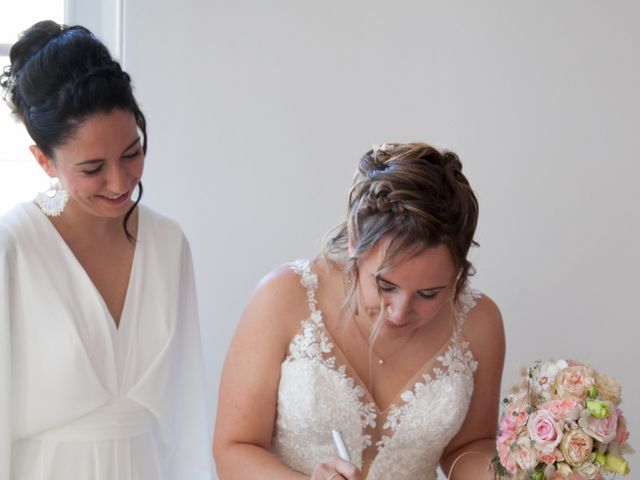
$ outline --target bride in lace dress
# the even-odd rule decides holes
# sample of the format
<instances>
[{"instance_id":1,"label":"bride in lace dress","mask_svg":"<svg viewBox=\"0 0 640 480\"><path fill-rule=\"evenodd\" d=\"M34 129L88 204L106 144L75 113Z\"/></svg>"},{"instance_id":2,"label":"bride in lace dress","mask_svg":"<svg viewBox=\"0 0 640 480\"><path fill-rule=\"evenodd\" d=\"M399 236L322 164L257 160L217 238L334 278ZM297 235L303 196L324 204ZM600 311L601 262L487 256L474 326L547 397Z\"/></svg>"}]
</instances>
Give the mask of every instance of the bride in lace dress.
<instances>
[{"instance_id":1,"label":"bride in lace dress","mask_svg":"<svg viewBox=\"0 0 640 480\"><path fill-rule=\"evenodd\" d=\"M228 353L221 383L214 449L220 479L436 480L438 465L454 480L493 479L488 467L494 450L505 337L499 310L488 297L469 287L468 278L473 269L467 258L477 224L478 205L457 156L422 143L384 145L368 151L360 161L349 196L347 220L326 237L323 255L312 261L298 261L275 270L261 281L244 313ZM338 458L331 431L341 430L351 461Z\"/></svg>"}]
</instances>

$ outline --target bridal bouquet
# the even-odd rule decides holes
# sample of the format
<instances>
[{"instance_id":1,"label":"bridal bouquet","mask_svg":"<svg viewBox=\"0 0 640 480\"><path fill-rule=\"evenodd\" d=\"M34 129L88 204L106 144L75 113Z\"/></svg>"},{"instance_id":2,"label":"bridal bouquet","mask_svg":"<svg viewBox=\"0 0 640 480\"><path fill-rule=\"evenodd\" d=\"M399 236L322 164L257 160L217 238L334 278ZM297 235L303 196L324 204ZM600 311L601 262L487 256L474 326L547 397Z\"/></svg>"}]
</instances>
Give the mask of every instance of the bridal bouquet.
<instances>
[{"instance_id":1,"label":"bridal bouquet","mask_svg":"<svg viewBox=\"0 0 640 480\"><path fill-rule=\"evenodd\" d=\"M579 362L562 360L548 363L537 362L523 373L522 381L503 402L504 411L500 421L496 456L493 462L494 472L501 478L509 476L524 480L601 480L614 473L626 475L630 472L629 465L622 455L632 452L627 442L629 435L625 419L619 407L621 399L621 386L615 379Z\"/></svg>"}]
</instances>

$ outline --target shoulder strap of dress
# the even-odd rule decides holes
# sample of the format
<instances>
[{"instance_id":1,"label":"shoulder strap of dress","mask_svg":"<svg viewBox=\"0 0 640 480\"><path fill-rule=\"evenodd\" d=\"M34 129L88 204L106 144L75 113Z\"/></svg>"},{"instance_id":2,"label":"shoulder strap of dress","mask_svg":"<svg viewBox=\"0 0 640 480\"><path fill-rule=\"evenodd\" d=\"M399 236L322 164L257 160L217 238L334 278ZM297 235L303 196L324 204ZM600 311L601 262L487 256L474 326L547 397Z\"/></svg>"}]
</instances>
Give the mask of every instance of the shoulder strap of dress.
<instances>
[{"instance_id":1,"label":"shoulder strap of dress","mask_svg":"<svg viewBox=\"0 0 640 480\"><path fill-rule=\"evenodd\" d=\"M317 305L316 293L318 286L318 275L311 270L309 260L298 260L291 263L290 266L291 270L300 276L300 282L305 289L307 294L307 302L311 315L311 317L315 322L318 315L313 315L318 312Z\"/></svg>"},{"instance_id":2,"label":"shoulder strap of dress","mask_svg":"<svg viewBox=\"0 0 640 480\"><path fill-rule=\"evenodd\" d=\"M465 285L462 291L458 296L456 303L456 333L460 333L467 319L469 312L477 305L477 301L481 298L482 294L479 290L471 288L469 285Z\"/></svg>"}]
</instances>

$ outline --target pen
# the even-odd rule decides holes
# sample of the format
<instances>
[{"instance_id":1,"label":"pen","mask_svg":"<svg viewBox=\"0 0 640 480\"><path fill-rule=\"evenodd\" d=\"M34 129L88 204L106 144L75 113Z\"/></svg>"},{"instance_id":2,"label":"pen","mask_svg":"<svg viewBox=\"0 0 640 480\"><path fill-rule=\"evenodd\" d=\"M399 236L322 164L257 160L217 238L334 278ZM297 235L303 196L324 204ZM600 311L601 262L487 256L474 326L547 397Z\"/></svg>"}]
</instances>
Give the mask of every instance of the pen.
<instances>
[{"instance_id":1,"label":"pen","mask_svg":"<svg viewBox=\"0 0 640 480\"><path fill-rule=\"evenodd\" d=\"M350 461L350 457L347 449L342 437L341 433L337 430L332 430L332 436L338 452L339 457L346 461Z\"/></svg>"}]
</instances>

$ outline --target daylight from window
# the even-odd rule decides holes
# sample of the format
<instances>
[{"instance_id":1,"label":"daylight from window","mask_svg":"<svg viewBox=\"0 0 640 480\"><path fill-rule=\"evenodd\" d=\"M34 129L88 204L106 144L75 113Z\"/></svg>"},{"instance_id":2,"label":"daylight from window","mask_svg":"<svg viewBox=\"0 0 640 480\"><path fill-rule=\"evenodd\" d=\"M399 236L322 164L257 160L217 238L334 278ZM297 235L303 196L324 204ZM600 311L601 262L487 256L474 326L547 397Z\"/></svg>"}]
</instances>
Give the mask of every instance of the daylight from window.
<instances>
[{"instance_id":1,"label":"daylight from window","mask_svg":"<svg viewBox=\"0 0 640 480\"><path fill-rule=\"evenodd\" d=\"M28 148L33 143L22 124L16 122L5 102L0 102L0 215L19 202L32 200L38 191L49 189L49 179L35 162ZM11 44L15 42L20 32L39 20L49 19L62 23L64 19L64 0L25 0L20 2L14 2L10 9L3 9L0 19L0 68L4 69L9 63L8 52Z\"/></svg>"}]
</instances>

